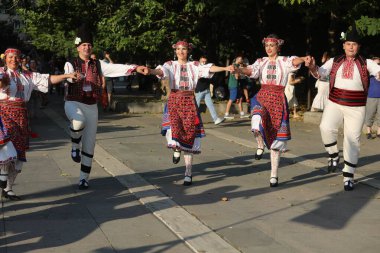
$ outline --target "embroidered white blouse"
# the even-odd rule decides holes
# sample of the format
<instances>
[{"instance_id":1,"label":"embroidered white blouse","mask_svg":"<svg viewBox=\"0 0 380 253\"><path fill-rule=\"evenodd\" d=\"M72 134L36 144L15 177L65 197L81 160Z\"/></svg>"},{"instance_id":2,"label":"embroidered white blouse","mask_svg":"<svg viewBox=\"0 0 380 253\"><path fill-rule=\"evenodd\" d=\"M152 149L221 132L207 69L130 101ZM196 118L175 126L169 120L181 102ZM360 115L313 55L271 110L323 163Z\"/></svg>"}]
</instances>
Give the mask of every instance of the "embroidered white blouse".
<instances>
[{"instance_id":1,"label":"embroidered white blouse","mask_svg":"<svg viewBox=\"0 0 380 253\"><path fill-rule=\"evenodd\" d=\"M293 60L297 57L295 56L288 57L282 56L277 56L276 60L272 61L267 57L260 58L255 61L252 65L246 67L252 71L250 77L255 79L259 78L261 84L266 84L279 85L286 86L288 79L288 74L297 70L301 67L301 65L295 66L293 64Z\"/></svg>"},{"instance_id":2,"label":"embroidered white blouse","mask_svg":"<svg viewBox=\"0 0 380 253\"><path fill-rule=\"evenodd\" d=\"M348 60L344 60L346 61L341 65L337 71L335 81L334 87L341 89L352 90L363 90L363 87L360 75L359 70L354 62L351 64L347 64ZM318 68L319 79L321 79L329 77L333 64L334 58L330 58L325 64ZM380 71L380 66L375 62L369 59L366 60L367 69L370 75L376 76L376 79L380 81L379 73Z\"/></svg>"},{"instance_id":3,"label":"embroidered white blouse","mask_svg":"<svg viewBox=\"0 0 380 253\"><path fill-rule=\"evenodd\" d=\"M199 78L211 78L214 74L210 72L210 68L214 65L212 63L201 65L196 61L186 62L187 75L188 77L188 90L195 90L195 88ZM164 65L160 65L155 68L159 69L163 72L163 76L156 76L159 78L164 79L168 79L171 89L180 89L181 71L181 64L177 61L167 61Z\"/></svg>"},{"instance_id":4,"label":"embroidered white blouse","mask_svg":"<svg viewBox=\"0 0 380 253\"><path fill-rule=\"evenodd\" d=\"M0 88L0 100L19 100L27 102L30 98L33 90L37 90L45 93L48 92L49 74L41 74L37 72L23 71L18 70L14 71L8 68L5 72L4 67L0 68L0 73L8 75L10 79L10 85L4 88Z\"/></svg>"}]
</instances>

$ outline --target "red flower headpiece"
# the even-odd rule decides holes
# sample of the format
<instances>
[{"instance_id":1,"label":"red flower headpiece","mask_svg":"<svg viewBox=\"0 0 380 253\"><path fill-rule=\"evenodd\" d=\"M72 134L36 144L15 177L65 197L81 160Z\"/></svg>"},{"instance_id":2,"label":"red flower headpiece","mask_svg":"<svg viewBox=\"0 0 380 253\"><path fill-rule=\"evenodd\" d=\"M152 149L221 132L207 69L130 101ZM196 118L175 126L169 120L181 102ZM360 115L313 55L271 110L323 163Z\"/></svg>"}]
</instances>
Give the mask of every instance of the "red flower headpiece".
<instances>
[{"instance_id":1,"label":"red flower headpiece","mask_svg":"<svg viewBox=\"0 0 380 253\"><path fill-rule=\"evenodd\" d=\"M13 48L9 48L5 50L4 55L6 55L11 53L19 55L21 54L21 51L17 49Z\"/></svg>"},{"instance_id":2,"label":"red flower headpiece","mask_svg":"<svg viewBox=\"0 0 380 253\"><path fill-rule=\"evenodd\" d=\"M173 47L171 48L175 49L179 46L187 47L190 51L191 50L193 49L193 44L191 43L189 43L185 41L179 41L171 46Z\"/></svg>"},{"instance_id":3,"label":"red flower headpiece","mask_svg":"<svg viewBox=\"0 0 380 253\"><path fill-rule=\"evenodd\" d=\"M265 44L267 42L273 42L278 44L278 46L280 46L284 44L284 40L275 38L263 38L262 43L263 44Z\"/></svg>"}]
</instances>

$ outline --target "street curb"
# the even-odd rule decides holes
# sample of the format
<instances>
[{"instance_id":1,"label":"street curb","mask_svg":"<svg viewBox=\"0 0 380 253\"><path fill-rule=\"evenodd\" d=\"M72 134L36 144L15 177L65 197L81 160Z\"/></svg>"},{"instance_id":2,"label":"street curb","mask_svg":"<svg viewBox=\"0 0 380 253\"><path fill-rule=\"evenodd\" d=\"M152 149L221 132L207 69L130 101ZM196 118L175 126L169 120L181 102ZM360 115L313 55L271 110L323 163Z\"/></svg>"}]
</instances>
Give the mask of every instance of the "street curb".
<instances>
[{"instance_id":1,"label":"street curb","mask_svg":"<svg viewBox=\"0 0 380 253\"><path fill-rule=\"evenodd\" d=\"M207 129L207 133L219 138L224 139L228 141L234 142L241 145L254 149L256 149L256 145L251 141L246 140L241 138L224 133L217 130L211 129ZM298 156L289 152L282 153L282 157L285 157L294 161L294 163L298 163L309 167L316 168L326 167L326 164L324 163L319 162L303 158L302 156ZM359 173L355 173L355 179L359 182L375 188L380 190L380 180L379 180L372 178L367 177Z\"/></svg>"},{"instance_id":2,"label":"street curb","mask_svg":"<svg viewBox=\"0 0 380 253\"><path fill-rule=\"evenodd\" d=\"M176 203L158 189L149 183L137 173L107 152L100 145L96 144L95 149L94 160L110 174L114 177L124 186L147 208L177 236L181 239L188 245L190 249L197 253L238 253L240 252L207 226ZM66 120L57 113L50 109L46 108L44 112L48 117L60 127L69 135L68 121Z\"/></svg>"}]
</instances>

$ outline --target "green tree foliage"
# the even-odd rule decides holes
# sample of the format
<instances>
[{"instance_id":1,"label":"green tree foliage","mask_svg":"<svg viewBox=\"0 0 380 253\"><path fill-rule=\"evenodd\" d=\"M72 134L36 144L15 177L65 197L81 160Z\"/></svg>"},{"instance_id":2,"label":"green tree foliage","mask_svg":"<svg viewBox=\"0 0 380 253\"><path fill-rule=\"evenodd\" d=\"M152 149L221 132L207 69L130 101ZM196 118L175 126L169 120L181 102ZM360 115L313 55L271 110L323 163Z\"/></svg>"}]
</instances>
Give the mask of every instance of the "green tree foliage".
<instances>
[{"instance_id":1,"label":"green tree foliage","mask_svg":"<svg viewBox=\"0 0 380 253\"><path fill-rule=\"evenodd\" d=\"M362 35L369 36L374 36L380 34L380 19L378 18L379 14L380 8L379 4L377 0L358 0L354 1L340 0L331 1L317 0L279 0L279 4L286 6L290 5L294 8L299 8L299 6L293 6L296 4L303 6L308 5L315 10L314 14L317 14L321 12L329 13L333 13L346 22L346 23L351 24L356 23L358 29L361 31ZM316 15L314 17L306 16L305 18L317 19Z\"/></svg>"},{"instance_id":2,"label":"green tree foliage","mask_svg":"<svg viewBox=\"0 0 380 253\"><path fill-rule=\"evenodd\" d=\"M341 31L345 31L355 20L359 29L365 36L380 34L378 14L380 8L376 0L259 0L255 1L249 0L232 1L228 0L91 0L87 1L71 0L36 0L34 1L17 1L17 12L24 20L26 32L37 49L54 52L59 56L75 55L74 41L77 27L84 21L92 26L96 51L108 49L119 54L113 57L137 63L141 58L159 61L173 57L173 52L170 45L179 39L187 39L197 45L194 54L207 53L211 59L226 59L242 51L253 59L263 54L261 43L262 37L273 32L278 33L287 41L284 50L302 55L306 52L319 52L325 48L333 47L340 48L338 38Z\"/></svg>"}]
</instances>

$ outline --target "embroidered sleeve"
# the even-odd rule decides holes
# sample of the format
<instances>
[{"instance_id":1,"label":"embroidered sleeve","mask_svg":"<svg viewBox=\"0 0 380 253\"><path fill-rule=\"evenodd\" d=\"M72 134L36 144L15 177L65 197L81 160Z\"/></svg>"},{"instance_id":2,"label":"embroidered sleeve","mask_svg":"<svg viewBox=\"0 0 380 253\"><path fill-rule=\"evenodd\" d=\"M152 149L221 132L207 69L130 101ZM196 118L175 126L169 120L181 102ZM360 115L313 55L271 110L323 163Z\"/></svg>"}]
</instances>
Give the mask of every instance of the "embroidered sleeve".
<instances>
[{"instance_id":1,"label":"embroidered sleeve","mask_svg":"<svg viewBox=\"0 0 380 253\"><path fill-rule=\"evenodd\" d=\"M211 77L215 74L211 72L210 73L210 68L215 64L210 63L209 64L201 65L197 65L193 64L198 68L199 74L198 78L213 78Z\"/></svg>"},{"instance_id":2,"label":"embroidered sleeve","mask_svg":"<svg viewBox=\"0 0 380 253\"><path fill-rule=\"evenodd\" d=\"M107 63L103 61L98 61L100 62L102 75L106 77L113 77L128 76L132 74L135 70L137 67L137 65L133 64L117 64Z\"/></svg>"},{"instance_id":3,"label":"embroidered sleeve","mask_svg":"<svg viewBox=\"0 0 380 253\"><path fill-rule=\"evenodd\" d=\"M157 78L162 79L168 79L170 70L172 67L172 63L173 62L169 61L167 62L163 65L159 65L155 68L160 70L164 73L163 74L162 76L157 75Z\"/></svg>"},{"instance_id":4,"label":"embroidered sleeve","mask_svg":"<svg viewBox=\"0 0 380 253\"><path fill-rule=\"evenodd\" d=\"M284 59L286 66L286 67L290 72L294 72L298 70L299 68L300 70L301 64L294 66L293 64L293 60L297 58L297 56L292 56L290 57L284 57L283 61Z\"/></svg>"},{"instance_id":5,"label":"embroidered sleeve","mask_svg":"<svg viewBox=\"0 0 380 253\"><path fill-rule=\"evenodd\" d=\"M260 71L260 64L262 61L262 59L258 59L253 63L255 64L249 65L247 66L247 70L248 68L251 72L250 76L248 77L255 79L257 79L259 77Z\"/></svg>"},{"instance_id":6,"label":"embroidered sleeve","mask_svg":"<svg viewBox=\"0 0 380 253\"><path fill-rule=\"evenodd\" d=\"M48 92L49 78L50 75L48 74L41 74L37 72L32 72L31 76L33 84L33 89L36 90L46 93Z\"/></svg>"},{"instance_id":7,"label":"embroidered sleeve","mask_svg":"<svg viewBox=\"0 0 380 253\"><path fill-rule=\"evenodd\" d=\"M332 68L333 62L333 58L331 58L320 67L317 66L317 72L318 76L315 76L312 72L312 74L315 78L324 80L328 79L329 76Z\"/></svg>"},{"instance_id":8,"label":"embroidered sleeve","mask_svg":"<svg viewBox=\"0 0 380 253\"><path fill-rule=\"evenodd\" d=\"M380 81L380 65L379 65L375 62L372 60L368 59L366 60L367 66L367 67L369 74L373 76L379 81Z\"/></svg>"},{"instance_id":9,"label":"embroidered sleeve","mask_svg":"<svg viewBox=\"0 0 380 253\"><path fill-rule=\"evenodd\" d=\"M70 62L66 62L64 66L64 74L69 74L74 72L74 68L72 64ZM67 79L68 82L73 83L73 80L70 78Z\"/></svg>"}]
</instances>

